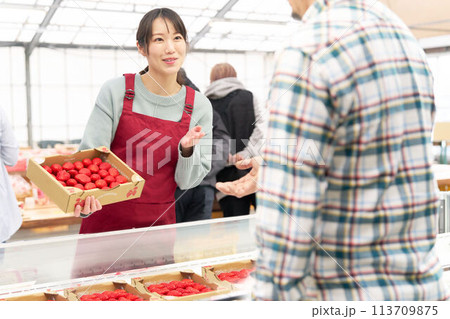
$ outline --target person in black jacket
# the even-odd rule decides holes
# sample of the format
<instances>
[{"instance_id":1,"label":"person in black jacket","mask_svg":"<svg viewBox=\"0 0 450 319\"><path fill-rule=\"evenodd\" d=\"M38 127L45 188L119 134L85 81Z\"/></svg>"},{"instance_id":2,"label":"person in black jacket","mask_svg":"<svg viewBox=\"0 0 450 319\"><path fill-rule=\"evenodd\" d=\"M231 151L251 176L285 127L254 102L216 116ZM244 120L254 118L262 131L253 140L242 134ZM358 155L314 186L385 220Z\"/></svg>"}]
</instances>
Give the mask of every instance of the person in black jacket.
<instances>
[{"instance_id":1,"label":"person in black jacket","mask_svg":"<svg viewBox=\"0 0 450 319\"><path fill-rule=\"evenodd\" d=\"M248 142L254 131L256 119L255 114L256 101L252 93L244 88L243 84L237 79L237 74L233 66L227 63L216 64L212 69L210 77L211 83L205 92L205 94L210 100L214 110L219 113L230 135L232 144L230 148L229 161L230 166L226 167L217 174L217 182L224 182L233 181L242 177L249 172L245 170L238 170L233 164L234 160L239 159L235 154L241 154L248 146ZM233 196L218 193L218 200L225 217L244 215L249 214L251 205L256 207L255 194L248 195L242 198L238 198Z\"/></svg>"},{"instance_id":2,"label":"person in black jacket","mask_svg":"<svg viewBox=\"0 0 450 319\"><path fill-rule=\"evenodd\" d=\"M213 110L213 141L211 165L211 170L197 187L186 190L182 190L177 187L175 192L176 206L176 223L182 222L202 220L211 218L214 199L216 179L216 174L226 166L228 158L229 143L230 137L220 116L217 112ZM200 91L196 85L187 77L185 70L181 68L177 76L178 83L191 87L195 90Z\"/></svg>"}]
</instances>

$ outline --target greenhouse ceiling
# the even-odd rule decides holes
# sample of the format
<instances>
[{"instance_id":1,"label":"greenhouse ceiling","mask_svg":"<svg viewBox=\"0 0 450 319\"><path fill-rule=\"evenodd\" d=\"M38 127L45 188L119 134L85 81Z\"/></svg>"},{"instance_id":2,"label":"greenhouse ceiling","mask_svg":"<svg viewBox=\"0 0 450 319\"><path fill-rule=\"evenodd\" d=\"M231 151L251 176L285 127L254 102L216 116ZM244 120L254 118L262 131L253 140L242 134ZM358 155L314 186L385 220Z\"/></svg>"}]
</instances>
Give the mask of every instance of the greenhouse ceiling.
<instances>
[{"instance_id":1,"label":"greenhouse ceiling","mask_svg":"<svg viewBox=\"0 0 450 319\"><path fill-rule=\"evenodd\" d=\"M36 47L101 48L114 48L135 49L135 35L137 26L142 16L151 9L158 7L170 7L180 14L186 25L192 51L254 51L271 52L276 51L295 29L297 23L290 16L291 10L287 0L135 0L20 0L0 0L0 46L24 46L31 50ZM430 38L439 39L450 34L450 0L381 0L401 17L418 38Z\"/></svg>"}]
</instances>

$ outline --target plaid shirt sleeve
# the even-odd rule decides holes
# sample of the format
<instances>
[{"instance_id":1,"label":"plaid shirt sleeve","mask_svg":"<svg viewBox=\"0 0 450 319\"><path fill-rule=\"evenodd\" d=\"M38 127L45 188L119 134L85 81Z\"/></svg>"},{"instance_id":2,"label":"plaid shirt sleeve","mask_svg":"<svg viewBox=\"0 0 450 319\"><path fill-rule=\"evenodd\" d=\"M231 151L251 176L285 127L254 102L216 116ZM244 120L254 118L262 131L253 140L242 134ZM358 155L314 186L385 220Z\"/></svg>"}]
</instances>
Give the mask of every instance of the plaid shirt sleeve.
<instances>
[{"instance_id":1,"label":"plaid shirt sleeve","mask_svg":"<svg viewBox=\"0 0 450 319\"><path fill-rule=\"evenodd\" d=\"M256 273L257 283L255 290L255 298L260 299L283 300L281 299L295 300L313 298L314 291L310 291L309 268L317 236L320 232L320 213L322 199L326 185L325 174L325 164L333 154L333 148L329 143L332 137L330 110L327 106L328 96L326 85L316 73L317 67L312 68L312 60L298 49L288 48L279 55L279 62L272 82L268 106L270 110L269 138L266 143L263 155L265 160L259 182L265 188L258 193L258 208L262 206L263 214L258 214L257 223L257 238L258 246L263 247L259 260L259 267ZM303 282L299 287L298 282Z\"/></svg>"}]
</instances>

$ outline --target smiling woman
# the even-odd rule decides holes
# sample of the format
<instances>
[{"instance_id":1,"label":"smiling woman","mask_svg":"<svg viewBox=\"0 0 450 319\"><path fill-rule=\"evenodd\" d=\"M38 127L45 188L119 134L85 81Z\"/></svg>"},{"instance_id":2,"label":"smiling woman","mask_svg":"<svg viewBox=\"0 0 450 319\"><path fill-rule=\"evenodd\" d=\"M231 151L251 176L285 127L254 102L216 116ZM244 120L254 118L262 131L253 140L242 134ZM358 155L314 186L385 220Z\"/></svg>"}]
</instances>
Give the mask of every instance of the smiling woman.
<instances>
[{"instance_id":1,"label":"smiling woman","mask_svg":"<svg viewBox=\"0 0 450 319\"><path fill-rule=\"evenodd\" d=\"M211 168L210 160L200 154L211 149L212 108L208 98L177 81L177 74L183 64L187 50L187 33L183 22L177 13L167 8L151 10L141 19L136 36L138 52L146 58L148 66L138 74L129 74L106 82L101 89L81 142L80 149L86 149L105 145L146 180L143 192L140 198L122 203L112 204L102 208L94 198L90 198L86 203L84 208L78 206L75 211L75 215L85 217L98 210L98 212L82 221L80 233L92 233L175 223L174 191L177 185L183 190L197 186Z\"/></svg>"}]
</instances>

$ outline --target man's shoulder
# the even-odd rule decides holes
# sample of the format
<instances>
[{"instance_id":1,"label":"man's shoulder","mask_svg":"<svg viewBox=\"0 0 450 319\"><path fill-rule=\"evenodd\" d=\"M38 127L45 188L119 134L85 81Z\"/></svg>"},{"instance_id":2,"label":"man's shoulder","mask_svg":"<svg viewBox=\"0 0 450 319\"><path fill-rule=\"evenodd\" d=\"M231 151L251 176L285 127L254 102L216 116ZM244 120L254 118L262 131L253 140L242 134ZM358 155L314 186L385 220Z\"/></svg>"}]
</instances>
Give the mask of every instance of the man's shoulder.
<instances>
[{"instance_id":1,"label":"man's shoulder","mask_svg":"<svg viewBox=\"0 0 450 319\"><path fill-rule=\"evenodd\" d=\"M297 32L293 33L289 40L285 45L285 48L289 50L298 51L305 55L309 55L311 56L318 52L333 42L336 37L336 31L341 23L339 20L330 21L329 11L325 12L322 12L304 22L299 25Z\"/></svg>"},{"instance_id":2,"label":"man's shoulder","mask_svg":"<svg viewBox=\"0 0 450 319\"><path fill-rule=\"evenodd\" d=\"M382 26L387 30L396 30L394 31L385 31L400 33L406 37L410 36L408 28L404 24L396 15L381 3L377 3L369 7L365 1L355 6L353 6L346 1L336 1L333 6L328 7L306 21L302 23L297 32L291 37L290 41L286 47L292 50L297 50L306 55L313 56L317 54L322 55L325 49L333 47L337 47L346 48L345 43L354 41L359 36L367 34L371 28L375 32L382 33L380 26Z\"/></svg>"}]
</instances>

